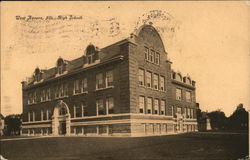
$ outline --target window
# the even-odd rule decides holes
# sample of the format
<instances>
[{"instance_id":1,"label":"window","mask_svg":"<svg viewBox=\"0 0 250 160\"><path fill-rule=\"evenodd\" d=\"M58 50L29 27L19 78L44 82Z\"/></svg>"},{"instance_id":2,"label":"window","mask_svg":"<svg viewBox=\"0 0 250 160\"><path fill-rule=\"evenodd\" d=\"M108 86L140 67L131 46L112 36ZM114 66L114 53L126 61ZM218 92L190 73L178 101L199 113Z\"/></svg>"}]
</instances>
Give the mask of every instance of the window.
<instances>
[{"instance_id":1,"label":"window","mask_svg":"<svg viewBox=\"0 0 250 160\"><path fill-rule=\"evenodd\" d=\"M59 66L58 67L58 74L63 74L63 65Z\"/></svg>"},{"instance_id":2,"label":"window","mask_svg":"<svg viewBox=\"0 0 250 160\"><path fill-rule=\"evenodd\" d=\"M91 55L87 57L88 64L91 64L93 62L93 58L92 55Z\"/></svg>"},{"instance_id":3,"label":"window","mask_svg":"<svg viewBox=\"0 0 250 160\"><path fill-rule=\"evenodd\" d=\"M106 73L106 85L107 87L112 86L113 86L113 71L109 71L107 72Z\"/></svg>"},{"instance_id":4,"label":"window","mask_svg":"<svg viewBox=\"0 0 250 160\"><path fill-rule=\"evenodd\" d=\"M185 106L183 109L183 115L186 119L186 112L187 114L186 108Z\"/></svg>"},{"instance_id":5,"label":"window","mask_svg":"<svg viewBox=\"0 0 250 160\"><path fill-rule=\"evenodd\" d=\"M63 107L59 109L59 115L63 115L67 114L67 112L66 108Z\"/></svg>"},{"instance_id":6,"label":"window","mask_svg":"<svg viewBox=\"0 0 250 160\"><path fill-rule=\"evenodd\" d=\"M97 111L97 115L104 115L105 113L103 102L103 99L98 99L96 102Z\"/></svg>"},{"instance_id":7,"label":"window","mask_svg":"<svg viewBox=\"0 0 250 160\"><path fill-rule=\"evenodd\" d=\"M86 103L85 102L81 102L82 113L82 117L87 115L86 108Z\"/></svg>"},{"instance_id":8,"label":"window","mask_svg":"<svg viewBox=\"0 0 250 160\"><path fill-rule=\"evenodd\" d=\"M147 98L147 113L150 114L152 113L152 98Z\"/></svg>"},{"instance_id":9,"label":"window","mask_svg":"<svg viewBox=\"0 0 250 160\"><path fill-rule=\"evenodd\" d=\"M100 73L96 75L96 89L104 88L103 87L103 75L104 74Z\"/></svg>"},{"instance_id":10,"label":"window","mask_svg":"<svg viewBox=\"0 0 250 160\"><path fill-rule=\"evenodd\" d=\"M179 73L178 75L177 73L176 80L181 81L182 81L182 77Z\"/></svg>"},{"instance_id":11,"label":"window","mask_svg":"<svg viewBox=\"0 0 250 160\"><path fill-rule=\"evenodd\" d=\"M82 81L81 87L81 91L82 93L87 91L87 78L83 78Z\"/></svg>"},{"instance_id":12,"label":"window","mask_svg":"<svg viewBox=\"0 0 250 160\"><path fill-rule=\"evenodd\" d=\"M82 117L82 105L79 103L75 105L75 117Z\"/></svg>"},{"instance_id":13,"label":"window","mask_svg":"<svg viewBox=\"0 0 250 160\"><path fill-rule=\"evenodd\" d=\"M157 89L158 91L159 87L159 76L156 74L154 74L153 79L154 85L154 89Z\"/></svg>"},{"instance_id":14,"label":"window","mask_svg":"<svg viewBox=\"0 0 250 160\"><path fill-rule=\"evenodd\" d=\"M96 52L96 47L92 45L89 45L86 49L87 63L90 64L94 62L95 61L94 56L97 51Z\"/></svg>"},{"instance_id":15,"label":"window","mask_svg":"<svg viewBox=\"0 0 250 160\"><path fill-rule=\"evenodd\" d=\"M140 96L139 99L139 113L144 113L145 103L145 98L142 96Z\"/></svg>"},{"instance_id":16,"label":"window","mask_svg":"<svg viewBox=\"0 0 250 160\"><path fill-rule=\"evenodd\" d=\"M152 50L150 50L149 56L149 60L150 62L154 62L154 56L155 52Z\"/></svg>"},{"instance_id":17,"label":"window","mask_svg":"<svg viewBox=\"0 0 250 160\"><path fill-rule=\"evenodd\" d=\"M194 118L193 111L193 109L190 109L190 118Z\"/></svg>"},{"instance_id":18,"label":"window","mask_svg":"<svg viewBox=\"0 0 250 160\"><path fill-rule=\"evenodd\" d=\"M28 112L28 122L32 121L31 120L31 114L32 113Z\"/></svg>"},{"instance_id":19,"label":"window","mask_svg":"<svg viewBox=\"0 0 250 160\"><path fill-rule=\"evenodd\" d=\"M187 108L187 118L191 118L190 112L190 108Z\"/></svg>"},{"instance_id":20,"label":"window","mask_svg":"<svg viewBox=\"0 0 250 160\"><path fill-rule=\"evenodd\" d=\"M147 47L144 47L144 51L145 59L150 62L158 65L160 64L160 54L157 52L156 52L152 49L149 50Z\"/></svg>"},{"instance_id":21,"label":"window","mask_svg":"<svg viewBox=\"0 0 250 160\"><path fill-rule=\"evenodd\" d=\"M37 74L39 75L35 75L35 82L39 82L40 80L40 73Z\"/></svg>"},{"instance_id":22,"label":"window","mask_svg":"<svg viewBox=\"0 0 250 160\"><path fill-rule=\"evenodd\" d=\"M146 47L144 47L144 52L146 61L147 60L149 60L149 49Z\"/></svg>"},{"instance_id":23,"label":"window","mask_svg":"<svg viewBox=\"0 0 250 160\"><path fill-rule=\"evenodd\" d=\"M44 102L46 98L46 94L44 93L46 93L44 89L41 91L41 102Z\"/></svg>"},{"instance_id":24,"label":"window","mask_svg":"<svg viewBox=\"0 0 250 160\"><path fill-rule=\"evenodd\" d=\"M57 84L55 87L55 98L59 98L59 86Z\"/></svg>"},{"instance_id":25,"label":"window","mask_svg":"<svg viewBox=\"0 0 250 160\"><path fill-rule=\"evenodd\" d=\"M46 110L42 110L42 120L47 120L47 111Z\"/></svg>"},{"instance_id":26,"label":"window","mask_svg":"<svg viewBox=\"0 0 250 160\"><path fill-rule=\"evenodd\" d=\"M60 57L57 61L57 74L59 74L60 75L61 73L62 75L65 69L65 63L63 59L61 58Z\"/></svg>"},{"instance_id":27,"label":"window","mask_svg":"<svg viewBox=\"0 0 250 160\"><path fill-rule=\"evenodd\" d=\"M34 92L33 97L33 103L36 103L37 98L37 94L38 93Z\"/></svg>"},{"instance_id":28,"label":"window","mask_svg":"<svg viewBox=\"0 0 250 160\"><path fill-rule=\"evenodd\" d=\"M177 88L176 91L176 100L181 100L182 98L182 90Z\"/></svg>"},{"instance_id":29,"label":"window","mask_svg":"<svg viewBox=\"0 0 250 160\"><path fill-rule=\"evenodd\" d=\"M28 96L28 104L32 104L33 102L33 97L32 93L29 93Z\"/></svg>"},{"instance_id":30,"label":"window","mask_svg":"<svg viewBox=\"0 0 250 160\"><path fill-rule=\"evenodd\" d=\"M148 71L146 73L146 79L147 87L150 87L151 89L152 83L152 73Z\"/></svg>"},{"instance_id":31,"label":"window","mask_svg":"<svg viewBox=\"0 0 250 160\"><path fill-rule=\"evenodd\" d=\"M159 114L159 101L160 100L156 99L154 101L154 114Z\"/></svg>"},{"instance_id":32,"label":"window","mask_svg":"<svg viewBox=\"0 0 250 160\"><path fill-rule=\"evenodd\" d=\"M144 73L145 73L143 69L139 69L139 85L143 85L142 86L145 84L144 77Z\"/></svg>"},{"instance_id":33,"label":"window","mask_svg":"<svg viewBox=\"0 0 250 160\"><path fill-rule=\"evenodd\" d=\"M160 114L163 115L165 115L166 107L166 105L165 100L161 100Z\"/></svg>"},{"instance_id":34,"label":"window","mask_svg":"<svg viewBox=\"0 0 250 160\"><path fill-rule=\"evenodd\" d=\"M43 110L41 110L41 121L43 121Z\"/></svg>"},{"instance_id":35,"label":"window","mask_svg":"<svg viewBox=\"0 0 250 160\"><path fill-rule=\"evenodd\" d=\"M180 114L181 114L181 107L177 107L177 113Z\"/></svg>"},{"instance_id":36,"label":"window","mask_svg":"<svg viewBox=\"0 0 250 160\"><path fill-rule=\"evenodd\" d=\"M188 117L188 108L186 106L185 111L185 115L187 119Z\"/></svg>"},{"instance_id":37,"label":"window","mask_svg":"<svg viewBox=\"0 0 250 160\"><path fill-rule=\"evenodd\" d=\"M114 112L114 101L113 97L108 97L106 100L107 113L109 114L113 114Z\"/></svg>"},{"instance_id":38,"label":"window","mask_svg":"<svg viewBox=\"0 0 250 160\"><path fill-rule=\"evenodd\" d=\"M49 87L46 91L46 100L50 100L51 98L51 94L50 89Z\"/></svg>"},{"instance_id":39,"label":"window","mask_svg":"<svg viewBox=\"0 0 250 160\"><path fill-rule=\"evenodd\" d=\"M35 112L34 111L32 112L28 112L28 121L35 121Z\"/></svg>"},{"instance_id":40,"label":"window","mask_svg":"<svg viewBox=\"0 0 250 160\"><path fill-rule=\"evenodd\" d=\"M79 94L81 92L80 85L80 81L79 80L75 80L74 83L74 94Z\"/></svg>"},{"instance_id":41,"label":"window","mask_svg":"<svg viewBox=\"0 0 250 160\"><path fill-rule=\"evenodd\" d=\"M192 84L190 78L187 78L187 83L191 85Z\"/></svg>"},{"instance_id":42,"label":"window","mask_svg":"<svg viewBox=\"0 0 250 160\"><path fill-rule=\"evenodd\" d=\"M191 92L190 91L186 91L186 100L187 102L191 102Z\"/></svg>"},{"instance_id":43,"label":"window","mask_svg":"<svg viewBox=\"0 0 250 160\"><path fill-rule=\"evenodd\" d=\"M52 117L52 111L51 110L47 110L47 119L50 119L51 121Z\"/></svg>"},{"instance_id":44,"label":"window","mask_svg":"<svg viewBox=\"0 0 250 160\"><path fill-rule=\"evenodd\" d=\"M63 84L60 84L59 87L59 97L63 97L64 95L64 88Z\"/></svg>"},{"instance_id":45,"label":"window","mask_svg":"<svg viewBox=\"0 0 250 160\"><path fill-rule=\"evenodd\" d=\"M173 113L171 113L173 117L175 114L174 106L171 106L171 111Z\"/></svg>"},{"instance_id":46,"label":"window","mask_svg":"<svg viewBox=\"0 0 250 160\"><path fill-rule=\"evenodd\" d=\"M160 90L165 91L165 77L164 76L160 76Z\"/></svg>"},{"instance_id":47,"label":"window","mask_svg":"<svg viewBox=\"0 0 250 160\"><path fill-rule=\"evenodd\" d=\"M159 65L160 63L160 54L156 52L155 55L155 64Z\"/></svg>"},{"instance_id":48,"label":"window","mask_svg":"<svg viewBox=\"0 0 250 160\"><path fill-rule=\"evenodd\" d=\"M35 112L33 110L32 114L33 116L33 120L31 121L35 121Z\"/></svg>"},{"instance_id":49,"label":"window","mask_svg":"<svg viewBox=\"0 0 250 160\"><path fill-rule=\"evenodd\" d=\"M64 86L64 96L68 96L68 83L65 83Z\"/></svg>"}]
</instances>

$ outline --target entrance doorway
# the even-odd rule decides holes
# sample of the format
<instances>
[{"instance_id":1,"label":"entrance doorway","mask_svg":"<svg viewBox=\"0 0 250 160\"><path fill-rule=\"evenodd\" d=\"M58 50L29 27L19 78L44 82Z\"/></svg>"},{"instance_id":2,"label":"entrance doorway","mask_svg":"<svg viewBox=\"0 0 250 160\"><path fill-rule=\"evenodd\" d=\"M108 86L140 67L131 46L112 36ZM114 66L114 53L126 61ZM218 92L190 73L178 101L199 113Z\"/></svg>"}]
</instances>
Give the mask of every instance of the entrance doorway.
<instances>
[{"instance_id":1,"label":"entrance doorway","mask_svg":"<svg viewBox=\"0 0 250 160\"><path fill-rule=\"evenodd\" d=\"M59 128L59 134L61 135L65 135L66 133L66 121L61 121L59 126L60 130Z\"/></svg>"},{"instance_id":2,"label":"entrance doorway","mask_svg":"<svg viewBox=\"0 0 250 160\"><path fill-rule=\"evenodd\" d=\"M70 116L69 109L66 103L61 100L60 99L54 109L54 110L52 118L52 131L53 135L70 135Z\"/></svg>"}]
</instances>

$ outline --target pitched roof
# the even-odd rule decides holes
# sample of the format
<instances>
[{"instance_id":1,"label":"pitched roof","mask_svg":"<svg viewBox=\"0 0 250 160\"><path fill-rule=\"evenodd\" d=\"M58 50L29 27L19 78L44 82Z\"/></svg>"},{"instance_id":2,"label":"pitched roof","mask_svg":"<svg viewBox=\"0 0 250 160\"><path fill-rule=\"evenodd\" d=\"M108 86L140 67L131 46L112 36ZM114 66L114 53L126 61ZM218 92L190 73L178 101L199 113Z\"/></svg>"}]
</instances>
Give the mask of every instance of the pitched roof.
<instances>
[{"instance_id":1,"label":"pitched roof","mask_svg":"<svg viewBox=\"0 0 250 160\"><path fill-rule=\"evenodd\" d=\"M125 40L120 41L108 46L101 49L97 51L100 62L98 63L103 63L108 61L116 57L121 55L120 51L119 42L128 41L128 39L123 39ZM84 55L82 56L77 58L69 61L68 60L64 60L65 63L66 61L66 69L67 73L70 73L78 70L79 69L83 68L86 63L86 55ZM43 69L41 73L42 73L42 81L46 81L52 79L56 77L57 68L56 66L46 70ZM30 85L34 84L35 78L34 80L34 76L30 77L27 83L29 85Z\"/></svg>"}]
</instances>

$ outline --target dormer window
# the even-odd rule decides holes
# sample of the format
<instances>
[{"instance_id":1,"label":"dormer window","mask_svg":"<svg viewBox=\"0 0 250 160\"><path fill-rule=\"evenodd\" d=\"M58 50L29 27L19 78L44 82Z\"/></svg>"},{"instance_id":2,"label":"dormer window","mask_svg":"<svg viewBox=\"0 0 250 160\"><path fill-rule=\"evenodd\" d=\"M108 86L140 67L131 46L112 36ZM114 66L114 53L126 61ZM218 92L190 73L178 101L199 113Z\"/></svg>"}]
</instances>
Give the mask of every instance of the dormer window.
<instances>
[{"instance_id":1,"label":"dormer window","mask_svg":"<svg viewBox=\"0 0 250 160\"><path fill-rule=\"evenodd\" d=\"M191 79L189 78L187 78L186 83L190 85L192 84L191 81Z\"/></svg>"},{"instance_id":2,"label":"dormer window","mask_svg":"<svg viewBox=\"0 0 250 160\"><path fill-rule=\"evenodd\" d=\"M36 68L34 74L34 81L37 82L41 81L42 77L42 73L39 68Z\"/></svg>"},{"instance_id":3,"label":"dormer window","mask_svg":"<svg viewBox=\"0 0 250 160\"><path fill-rule=\"evenodd\" d=\"M176 76L176 80L178 80L178 81L182 82L182 78L181 74L178 73Z\"/></svg>"},{"instance_id":4,"label":"dormer window","mask_svg":"<svg viewBox=\"0 0 250 160\"><path fill-rule=\"evenodd\" d=\"M58 69L58 74L62 74L63 72L63 66L59 66Z\"/></svg>"},{"instance_id":5,"label":"dormer window","mask_svg":"<svg viewBox=\"0 0 250 160\"><path fill-rule=\"evenodd\" d=\"M59 75L63 74L66 70L66 62L61 58L60 57L57 61L57 75Z\"/></svg>"},{"instance_id":6,"label":"dormer window","mask_svg":"<svg viewBox=\"0 0 250 160\"><path fill-rule=\"evenodd\" d=\"M86 48L85 54L87 59L87 64L91 64L95 62L97 60L98 54L98 48L91 44Z\"/></svg>"},{"instance_id":7,"label":"dormer window","mask_svg":"<svg viewBox=\"0 0 250 160\"><path fill-rule=\"evenodd\" d=\"M93 63L93 57L92 56L94 55L91 55L87 57L88 63L89 64Z\"/></svg>"}]
</instances>

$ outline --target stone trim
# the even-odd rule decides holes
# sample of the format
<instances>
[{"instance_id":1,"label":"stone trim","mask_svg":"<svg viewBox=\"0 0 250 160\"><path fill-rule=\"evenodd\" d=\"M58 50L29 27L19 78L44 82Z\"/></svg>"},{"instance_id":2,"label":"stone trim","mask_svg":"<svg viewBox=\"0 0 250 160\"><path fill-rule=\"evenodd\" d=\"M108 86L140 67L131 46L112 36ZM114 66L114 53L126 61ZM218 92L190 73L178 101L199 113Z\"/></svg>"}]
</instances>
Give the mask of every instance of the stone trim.
<instances>
[{"instance_id":1,"label":"stone trim","mask_svg":"<svg viewBox=\"0 0 250 160\"><path fill-rule=\"evenodd\" d=\"M23 129L36 128L41 128L48 127L52 127L52 124L41 124L39 125L30 125L22 126Z\"/></svg>"}]
</instances>

